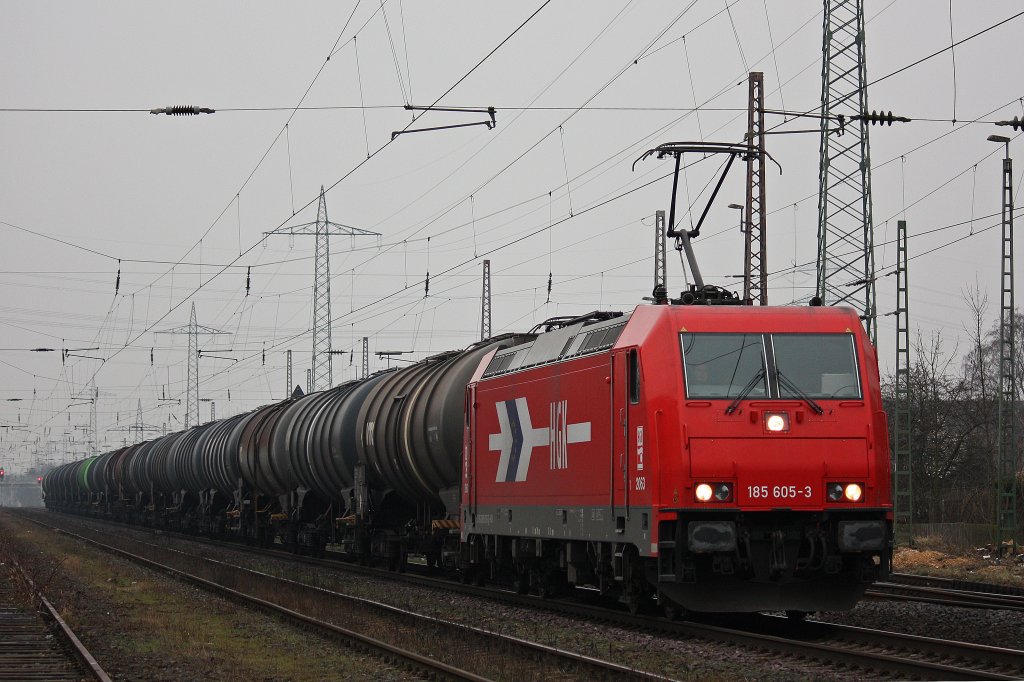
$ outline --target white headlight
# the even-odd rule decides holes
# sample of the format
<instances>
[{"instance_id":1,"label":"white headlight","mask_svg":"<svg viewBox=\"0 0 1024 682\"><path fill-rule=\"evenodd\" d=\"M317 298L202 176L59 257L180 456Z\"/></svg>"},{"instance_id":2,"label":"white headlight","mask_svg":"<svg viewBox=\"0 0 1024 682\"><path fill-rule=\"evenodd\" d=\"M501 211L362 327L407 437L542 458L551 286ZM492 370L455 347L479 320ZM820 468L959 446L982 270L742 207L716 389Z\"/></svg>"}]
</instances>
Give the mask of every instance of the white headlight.
<instances>
[{"instance_id":1,"label":"white headlight","mask_svg":"<svg viewBox=\"0 0 1024 682\"><path fill-rule=\"evenodd\" d=\"M764 420L765 429L770 432L777 433L788 432L790 427L789 416L787 413L765 413Z\"/></svg>"},{"instance_id":2,"label":"white headlight","mask_svg":"<svg viewBox=\"0 0 1024 682\"><path fill-rule=\"evenodd\" d=\"M708 483L700 483L695 490L696 499L702 502L707 502L713 497L713 489Z\"/></svg>"},{"instance_id":3,"label":"white headlight","mask_svg":"<svg viewBox=\"0 0 1024 682\"><path fill-rule=\"evenodd\" d=\"M845 487L844 494L846 499L852 502L856 502L860 500L863 494L862 487L856 483L850 483Z\"/></svg>"}]
</instances>

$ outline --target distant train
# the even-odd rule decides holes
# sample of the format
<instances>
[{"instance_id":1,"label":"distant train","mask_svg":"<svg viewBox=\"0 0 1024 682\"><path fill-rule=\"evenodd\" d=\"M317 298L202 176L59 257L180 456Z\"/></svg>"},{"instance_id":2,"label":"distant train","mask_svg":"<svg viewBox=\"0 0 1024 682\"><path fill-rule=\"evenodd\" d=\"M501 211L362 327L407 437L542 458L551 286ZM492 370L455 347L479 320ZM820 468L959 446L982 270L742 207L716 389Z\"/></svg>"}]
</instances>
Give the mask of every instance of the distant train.
<instances>
[{"instance_id":1,"label":"distant train","mask_svg":"<svg viewBox=\"0 0 1024 682\"><path fill-rule=\"evenodd\" d=\"M468 580L493 580L542 594L558 594L579 585L597 588L636 609L655 601L669 612L786 610L793 614L852 607L869 583L889 574L892 548L892 512L887 421L882 409L876 355L854 311L840 308L682 305L677 302L639 306L631 314L603 313L549 321L541 333L503 336L356 381L59 467L43 479L46 506L54 509L316 552L326 547L402 570L412 554Z\"/></svg>"}]
</instances>

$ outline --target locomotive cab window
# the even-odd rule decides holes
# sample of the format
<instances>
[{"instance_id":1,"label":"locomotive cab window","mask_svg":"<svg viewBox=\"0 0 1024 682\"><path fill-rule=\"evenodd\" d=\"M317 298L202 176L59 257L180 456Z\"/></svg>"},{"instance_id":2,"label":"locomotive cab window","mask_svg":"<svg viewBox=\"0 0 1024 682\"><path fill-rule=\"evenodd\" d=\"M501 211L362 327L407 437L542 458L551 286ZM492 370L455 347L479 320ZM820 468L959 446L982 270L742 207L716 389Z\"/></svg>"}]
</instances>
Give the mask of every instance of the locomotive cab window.
<instances>
[{"instance_id":1,"label":"locomotive cab window","mask_svg":"<svg viewBox=\"0 0 1024 682\"><path fill-rule=\"evenodd\" d=\"M819 334L811 333L695 333L685 332L680 335L687 398L746 399L766 398L777 399L861 399L863 394L858 369L853 335L848 333Z\"/></svg>"},{"instance_id":2,"label":"locomotive cab window","mask_svg":"<svg viewBox=\"0 0 1024 682\"><path fill-rule=\"evenodd\" d=\"M802 398L801 393L815 399L860 399L862 394L852 334L772 334L771 338L780 398Z\"/></svg>"},{"instance_id":3,"label":"locomotive cab window","mask_svg":"<svg viewBox=\"0 0 1024 682\"><path fill-rule=\"evenodd\" d=\"M687 398L734 398L744 393L749 398L762 398L768 395L766 378L763 340L761 334L747 333L685 333L680 334L682 349Z\"/></svg>"}]
</instances>

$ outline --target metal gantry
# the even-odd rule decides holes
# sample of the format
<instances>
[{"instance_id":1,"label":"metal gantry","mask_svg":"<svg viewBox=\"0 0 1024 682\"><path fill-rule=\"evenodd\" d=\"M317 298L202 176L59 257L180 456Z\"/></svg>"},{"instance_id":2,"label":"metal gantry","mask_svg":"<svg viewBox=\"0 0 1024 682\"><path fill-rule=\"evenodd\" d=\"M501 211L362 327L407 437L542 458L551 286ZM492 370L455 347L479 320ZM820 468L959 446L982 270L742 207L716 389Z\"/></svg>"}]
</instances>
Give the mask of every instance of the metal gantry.
<instances>
[{"instance_id":1,"label":"metal gantry","mask_svg":"<svg viewBox=\"0 0 1024 682\"><path fill-rule=\"evenodd\" d=\"M491 282L490 259L483 260L482 284L481 311L481 340L488 340L491 336Z\"/></svg>"},{"instance_id":2,"label":"metal gantry","mask_svg":"<svg viewBox=\"0 0 1024 682\"><path fill-rule=\"evenodd\" d=\"M998 477L996 503L997 525L997 546L1002 547L1002 543L1009 542L1012 552L1016 546L1016 468L1017 456L1016 433L1016 375L1013 240L1012 162L1007 151L1003 163L1002 184L1001 293L999 337L998 449L997 454Z\"/></svg>"},{"instance_id":3,"label":"metal gantry","mask_svg":"<svg viewBox=\"0 0 1024 682\"><path fill-rule=\"evenodd\" d=\"M897 275L896 316L897 320L895 386L895 399L893 407L894 444L893 461L894 514L896 527L910 529L913 522L911 410L912 402L910 382L910 344L908 306L909 302L908 287L907 227L906 221L900 220L897 224Z\"/></svg>"},{"instance_id":4,"label":"metal gantry","mask_svg":"<svg viewBox=\"0 0 1024 682\"><path fill-rule=\"evenodd\" d=\"M380 233L328 221L325 192L322 185L319 199L317 221L299 225L279 228L266 234L286 234L290 236L301 235L305 236L312 235L316 237L316 247L314 265L313 310L313 350L311 376L308 388L313 391L325 390L333 385L331 343L330 252L329 237L333 235L349 236L353 238L360 236L372 236L381 237Z\"/></svg>"},{"instance_id":5,"label":"metal gantry","mask_svg":"<svg viewBox=\"0 0 1024 682\"><path fill-rule=\"evenodd\" d=\"M766 207L766 193L763 76L763 72L750 72L748 79L748 129L746 141L755 151L747 154L747 194L745 208L745 244L743 301L752 301L755 297L760 305L767 305L767 263L765 231Z\"/></svg>"},{"instance_id":6,"label":"metal gantry","mask_svg":"<svg viewBox=\"0 0 1024 682\"><path fill-rule=\"evenodd\" d=\"M858 308L872 343L876 341L877 333L868 121L861 118L850 120L854 116L861 116L867 112L866 55L862 0L824 0L824 15L818 219L817 295L825 305L847 304Z\"/></svg>"}]
</instances>

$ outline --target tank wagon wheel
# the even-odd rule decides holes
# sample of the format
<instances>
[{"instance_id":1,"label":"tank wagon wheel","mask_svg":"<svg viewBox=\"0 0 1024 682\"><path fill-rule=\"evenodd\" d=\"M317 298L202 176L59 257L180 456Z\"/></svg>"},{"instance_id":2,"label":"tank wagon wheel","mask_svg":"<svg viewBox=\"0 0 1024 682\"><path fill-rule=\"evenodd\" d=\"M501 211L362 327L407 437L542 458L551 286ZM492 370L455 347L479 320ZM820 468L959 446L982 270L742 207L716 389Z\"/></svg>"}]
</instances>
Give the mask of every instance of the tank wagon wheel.
<instances>
[{"instance_id":1,"label":"tank wagon wheel","mask_svg":"<svg viewBox=\"0 0 1024 682\"><path fill-rule=\"evenodd\" d=\"M661 594L661 601L664 617L670 621L676 621L685 619L689 613L687 609Z\"/></svg>"},{"instance_id":2,"label":"tank wagon wheel","mask_svg":"<svg viewBox=\"0 0 1024 682\"><path fill-rule=\"evenodd\" d=\"M525 594L529 592L530 585L529 572L525 570L517 570L512 583L512 589L517 594Z\"/></svg>"}]
</instances>

